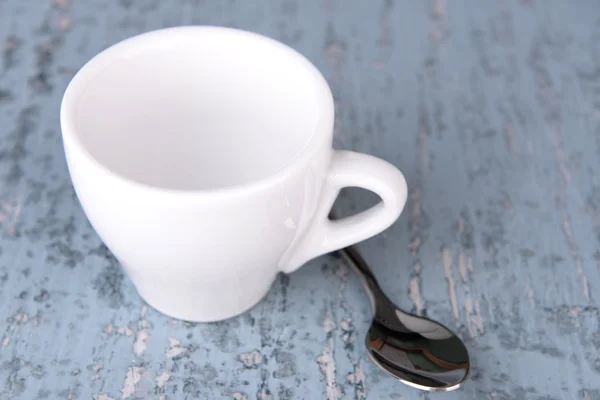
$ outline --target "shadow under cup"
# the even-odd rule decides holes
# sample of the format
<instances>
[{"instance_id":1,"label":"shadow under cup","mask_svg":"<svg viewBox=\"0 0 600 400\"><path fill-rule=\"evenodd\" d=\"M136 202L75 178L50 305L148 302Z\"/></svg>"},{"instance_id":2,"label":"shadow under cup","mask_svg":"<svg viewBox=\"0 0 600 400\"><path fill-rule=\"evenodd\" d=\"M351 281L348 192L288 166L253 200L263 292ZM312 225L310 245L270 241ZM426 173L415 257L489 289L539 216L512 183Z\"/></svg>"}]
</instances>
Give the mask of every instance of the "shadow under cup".
<instances>
[{"instance_id":1,"label":"shadow under cup","mask_svg":"<svg viewBox=\"0 0 600 400\"><path fill-rule=\"evenodd\" d=\"M96 232L125 268L141 296L153 307L172 317L194 321L212 321L226 319L247 310L265 296L280 270L280 262L314 212L332 151L333 100L325 79L309 61L288 46L257 34L225 28L209 27L179 27L150 32L123 41L98 54L79 71L67 88L60 111L65 153L73 185L86 215Z\"/></svg>"}]
</instances>

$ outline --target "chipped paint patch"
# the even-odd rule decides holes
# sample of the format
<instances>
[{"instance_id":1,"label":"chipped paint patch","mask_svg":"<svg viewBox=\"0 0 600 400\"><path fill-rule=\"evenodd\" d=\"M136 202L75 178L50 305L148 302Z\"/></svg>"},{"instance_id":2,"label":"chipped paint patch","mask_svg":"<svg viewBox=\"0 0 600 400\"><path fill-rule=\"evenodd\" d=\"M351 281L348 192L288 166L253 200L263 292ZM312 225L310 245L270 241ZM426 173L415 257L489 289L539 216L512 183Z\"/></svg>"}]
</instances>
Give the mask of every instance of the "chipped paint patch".
<instances>
[{"instance_id":1,"label":"chipped paint patch","mask_svg":"<svg viewBox=\"0 0 600 400\"><path fill-rule=\"evenodd\" d=\"M245 353L238 354L238 358L243 364L247 368L257 368L262 362L262 356L259 350L255 349L255 350Z\"/></svg>"},{"instance_id":2,"label":"chipped paint patch","mask_svg":"<svg viewBox=\"0 0 600 400\"><path fill-rule=\"evenodd\" d=\"M170 379L170 375L166 372L163 372L155 378L156 387L158 390L162 392L167 381Z\"/></svg>"},{"instance_id":3,"label":"chipped paint patch","mask_svg":"<svg viewBox=\"0 0 600 400\"><path fill-rule=\"evenodd\" d=\"M257 393L257 400L274 400L274 399L273 395L269 392L269 390L265 388L261 388Z\"/></svg>"},{"instance_id":4,"label":"chipped paint patch","mask_svg":"<svg viewBox=\"0 0 600 400\"><path fill-rule=\"evenodd\" d=\"M133 335L134 333L134 331L130 328L127 326L123 326L125 327L120 327L117 329L117 333L123 335L128 336L128 337Z\"/></svg>"},{"instance_id":5,"label":"chipped paint patch","mask_svg":"<svg viewBox=\"0 0 600 400\"><path fill-rule=\"evenodd\" d=\"M116 399L105 394L93 394L92 396L93 400L116 400Z\"/></svg>"},{"instance_id":6,"label":"chipped paint patch","mask_svg":"<svg viewBox=\"0 0 600 400\"><path fill-rule=\"evenodd\" d=\"M419 186L416 184L410 192L410 198L413 203L409 218L409 229L411 233L411 239L408 246L410 253L416 259L413 263L413 269L408 287L408 296L413 303L417 314L421 314L426 307L426 303L421 292L421 274L422 266L419 259L419 252L423 242L422 235L423 213L421 201L421 191ZM418 166L419 174L422 177L425 172L427 163L426 144L426 135L427 137L426 127L421 125L418 138L420 158L420 162Z\"/></svg>"},{"instance_id":7,"label":"chipped paint patch","mask_svg":"<svg viewBox=\"0 0 600 400\"><path fill-rule=\"evenodd\" d=\"M28 313L20 311L18 311L14 316L13 314L12 320L15 324L19 325L23 325L27 323L29 321L29 317Z\"/></svg>"},{"instance_id":8,"label":"chipped paint patch","mask_svg":"<svg viewBox=\"0 0 600 400\"><path fill-rule=\"evenodd\" d=\"M168 358L175 358L180 357L186 354L187 352L187 348L178 346L169 349L164 355Z\"/></svg>"},{"instance_id":9,"label":"chipped paint patch","mask_svg":"<svg viewBox=\"0 0 600 400\"><path fill-rule=\"evenodd\" d=\"M564 216L562 226L563 233L566 239L572 254L575 264L576 268L583 294L585 298L589 303L590 299L590 295L588 282L584 271L582 259L579 249L575 242L568 217Z\"/></svg>"},{"instance_id":10,"label":"chipped paint patch","mask_svg":"<svg viewBox=\"0 0 600 400\"><path fill-rule=\"evenodd\" d=\"M331 312L327 309L323 322L323 329L328 337L323 346L322 351L316 360L325 379L325 391L327 400L336 400L340 398L342 394L341 390L336 380L336 363L334 355L334 339L331 333L337 328Z\"/></svg>"},{"instance_id":11,"label":"chipped paint patch","mask_svg":"<svg viewBox=\"0 0 600 400\"><path fill-rule=\"evenodd\" d=\"M3 224L7 223L7 230L10 234L14 234L16 230L16 226L20 218L23 204L23 200L19 199L19 200L12 203L5 201L0 202L0 224L5 225Z\"/></svg>"},{"instance_id":12,"label":"chipped paint patch","mask_svg":"<svg viewBox=\"0 0 600 400\"><path fill-rule=\"evenodd\" d=\"M458 324L460 319L458 303L456 293L456 286L453 274L452 265L452 256L448 248L442 248L442 263L444 271L445 276L448 284L448 291L451 305L452 313Z\"/></svg>"},{"instance_id":13,"label":"chipped paint patch","mask_svg":"<svg viewBox=\"0 0 600 400\"><path fill-rule=\"evenodd\" d=\"M417 314L421 315L425 307L425 301L421 293L420 284L420 275L416 275L410 278L409 285L409 298L413 303L415 307Z\"/></svg>"},{"instance_id":14,"label":"chipped paint patch","mask_svg":"<svg viewBox=\"0 0 600 400\"><path fill-rule=\"evenodd\" d=\"M143 319L138 322L138 329L147 329L152 328L152 324L148 321L144 319Z\"/></svg>"},{"instance_id":15,"label":"chipped paint patch","mask_svg":"<svg viewBox=\"0 0 600 400\"><path fill-rule=\"evenodd\" d=\"M99 364L95 364L91 366L91 368L93 371L97 373L98 372L102 369L103 369L103 365Z\"/></svg>"},{"instance_id":16,"label":"chipped paint patch","mask_svg":"<svg viewBox=\"0 0 600 400\"><path fill-rule=\"evenodd\" d=\"M355 400L362 400L367 399L366 386L365 381L366 383L366 379L363 367L361 362L360 361L354 365L354 372L347 375L347 381L353 385L355 389Z\"/></svg>"},{"instance_id":17,"label":"chipped paint patch","mask_svg":"<svg viewBox=\"0 0 600 400\"><path fill-rule=\"evenodd\" d=\"M333 338L331 337L326 342L321 353L316 360L324 376L326 385L325 391L327 400L336 400L341 398L342 393L335 379L336 371L336 364L333 351Z\"/></svg>"},{"instance_id":18,"label":"chipped paint patch","mask_svg":"<svg viewBox=\"0 0 600 400\"><path fill-rule=\"evenodd\" d=\"M351 344L353 337L354 328L352 324L352 319L350 318L345 318L341 321L340 325L342 332L342 339L347 346L351 345Z\"/></svg>"},{"instance_id":19,"label":"chipped paint patch","mask_svg":"<svg viewBox=\"0 0 600 400\"><path fill-rule=\"evenodd\" d=\"M145 330L141 330L136 333L136 339L133 346L133 351L136 356L140 356L146 351L148 347L146 341L152 336Z\"/></svg>"},{"instance_id":20,"label":"chipped paint patch","mask_svg":"<svg viewBox=\"0 0 600 400\"><path fill-rule=\"evenodd\" d=\"M181 343L178 339L171 337L168 338L169 343L169 347L164 355L168 358L175 358L180 357L184 355L188 352L187 348L180 345Z\"/></svg>"},{"instance_id":21,"label":"chipped paint patch","mask_svg":"<svg viewBox=\"0 0 600 400\"><path fill-rule=\"evenodd\" d=\"M99 364L94 364L89 366L86 368L94 373L90 378L91 381L95 381L101 379L101 377L99 373L98 372L103 369L103 365Z\"/></svg>"},{"instance_id":22,"label":"chipped paint patch","mask_svg":"<svg viewBox=\"0 0 600 400\"><path fill-rule=\"evenodd\" d=\"M57 24L58 28L62 31L66 31L71 27L72 21L71 17L68 15L61 15L57 17Z\"/></svg>"},{"instance_id":23,"label":"chipped paint patch","mask_svg":"<svg viewBox=\"0 0 600 400\"><path fill-rule=\"evenodd\" d=\"M473 301L470 296L467 296L465 303L465 310L468 330L471 337L474 338L479 334L484 334L484 327L483 320L481 316L479 303L477 299Z\"/></svg>"},{"instance_id":24,"label":"chipped paint patch","mask_svg":"<svg viewBox=\"0 0 600 400\"><path fill-rule=\"evenodd\" d=\"M2 340L1 345L2 347L6 347L10 342L11 339L10 338L8 335L5 335Z\"/></svg>"},{"instance_id":25,"label":"chipped paint patch","mask_svg":"<svg viewBox=\"0 0 600 400\"><path fill-rule=\"evenodd\" d=\"M123 387L121 391L122 395L122 399L125 400L131 397L135 392L137 385L141 379L144 372L146 368L137 366L129 368L125 379L123 385Z\"/></svg>"},{"instance_id":26,"label":"chipped paint patch","mask_svg":"<svg viewBox=\"0 0 600 400\"><path fill-rule=\"evenodd\" d=\"M337 326L330 311L328 310L325 314L325 316L323 322L323 328L325 332L325 333L329 333L336 329Z\"/></svg>"},{"instance_id":27,"label":"chipped paint patch","mask_svg":"<svg viewBox=\"0 0 600 400\"><path fill-rule=\"evenodd\" d=\"M348 331L352 329L352 319L350 318L344 318L341 323L340 325L341 327L344 331Z\"/></svg>"},{"instance_id":28,"label":"chipped paint patch","mask_svg":"<svg viewBox=\"0 0 600 400\"><path fill-rule=\"evenodd\" d=\"M107 323L103 328L103 332L107 334L112 334L114 330L115 329L113 324L111 323Z\"/></svg>"},{"instance_id":29,"label":"chipped paint patch","mask_svg":"<svg viewBox=\"0 0 600 400\"><path fill-rule=\"evenodd\" d=\"M473 270L471 257L468 255L466 255L461 252L459 255L458 262L459 271L461 276L462 282L465 283L468 281L468 274L473 272Z\"/></svg>"}]
</instances>

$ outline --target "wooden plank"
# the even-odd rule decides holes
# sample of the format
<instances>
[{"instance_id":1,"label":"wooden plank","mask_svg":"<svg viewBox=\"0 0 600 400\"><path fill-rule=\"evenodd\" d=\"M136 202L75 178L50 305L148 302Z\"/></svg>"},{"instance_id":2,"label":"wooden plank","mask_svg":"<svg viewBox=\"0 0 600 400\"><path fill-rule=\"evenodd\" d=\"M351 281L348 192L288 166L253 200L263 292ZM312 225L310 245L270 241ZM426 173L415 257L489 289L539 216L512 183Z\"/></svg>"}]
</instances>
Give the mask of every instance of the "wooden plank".
<instances>
[{"instance_id":1,"label":"wooden plank","mask_svg":"<svg viewBox=\"0 0 600 400\"><path fill-rule=\"evenodd\" d=\"M401 1L204 1L64 0L42 1L0 0L0 322L0 399L230 398L235 399L431 399L439 397L417 392L382 374L365 356L363 341L371 311L359 283L342 262L331 256L318 258L290 276L282 276L264 301L244 316L216 324L191 324L169 319L146 306L88 224L71 189L61 145L58 112L63 91L75 71L93 55L119 40L147 30L183 24L227 25L267 34L296 48L316 64L332 86L337 108L335 147L378 155L400 167L409 181L410 198L404 213L392 229L359 245L392 299L405 308L439 319L461 333L473 355L473 376L462 390L445 395L448 399L600 399L600 314L598 305L600 278L600 8L595 1L561 2ZM345 214L369 205L373 196L348 190L338 202Z\"/></svg>"}]
</instances>

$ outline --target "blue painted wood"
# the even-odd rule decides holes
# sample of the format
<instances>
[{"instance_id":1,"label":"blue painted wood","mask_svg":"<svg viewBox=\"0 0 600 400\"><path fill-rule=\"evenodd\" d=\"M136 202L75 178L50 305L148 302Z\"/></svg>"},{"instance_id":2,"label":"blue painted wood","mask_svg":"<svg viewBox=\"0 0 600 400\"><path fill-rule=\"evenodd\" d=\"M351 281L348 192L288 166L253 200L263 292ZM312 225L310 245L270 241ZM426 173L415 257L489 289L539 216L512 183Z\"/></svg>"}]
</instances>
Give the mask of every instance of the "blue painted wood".
<instances>
[{"instance_id":1,"label":"blue painted wood","mask_svg":"<svg viewBox=\"0 0 600 400\"><path fill-rule=\"evenodd\" d=\"M396 1L214 1L0 0L0 395L0 399L191 399L195 398L280 399L600 399L600 101L600 8L595 1L566 2ZM462 390L442 395L421 394L385 376L367 359L362 341L371 313L359 283L342 262L330 256L319 258L289 277L281 277L266 299L245 316L214 324L191 324L169 319L146 306L87 223L71 188L61 146L58 112L63 91L75 71L93 55L116 41L147 30L182 24L212 24L238 27L270 35L300 50L322 70L331 85L337 102L336 147L371 153L398 165L409 180L410 200L402 217L391 229L359 246L396 303L440 320L459 331L473 353L473 377ZM347 214L372 202L371 196L350 190L338 203Z\"/></svg>"}]
</instances>

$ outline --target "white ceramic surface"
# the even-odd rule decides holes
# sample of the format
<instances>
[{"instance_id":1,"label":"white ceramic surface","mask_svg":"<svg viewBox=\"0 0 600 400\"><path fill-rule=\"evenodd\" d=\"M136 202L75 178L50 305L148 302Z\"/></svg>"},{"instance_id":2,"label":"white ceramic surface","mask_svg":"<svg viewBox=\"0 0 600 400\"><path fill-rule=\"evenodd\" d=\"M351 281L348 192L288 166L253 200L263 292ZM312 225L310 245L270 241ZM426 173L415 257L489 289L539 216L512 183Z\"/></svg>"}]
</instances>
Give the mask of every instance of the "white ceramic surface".
<instances>
[{"instance_id":1,"label":"white ceramic surface","mask_svg":"<svg viewBox=\"0 0 600 400\"><path fill-rule=\"evenodd\" d=\"M332 149L334 106L330 89L319 71L299 53L276 41L247 31L207 26L170 28L142 34L114 45L93 58L74 76L62 100L61 119L64 147L73 186L89 221L105 244L124 267L142 297L154 308L172 317L193 321L215 321L235 316L252 307L266 294L279 272L291 273L310 259L373 236L390 226L399 216L407 199L406 181L393 165L368 155ZM377 193L383 200L375 206L356 215L332 223L326 217L341 187L361 187Z\"/></svg>"}]
</instances>

